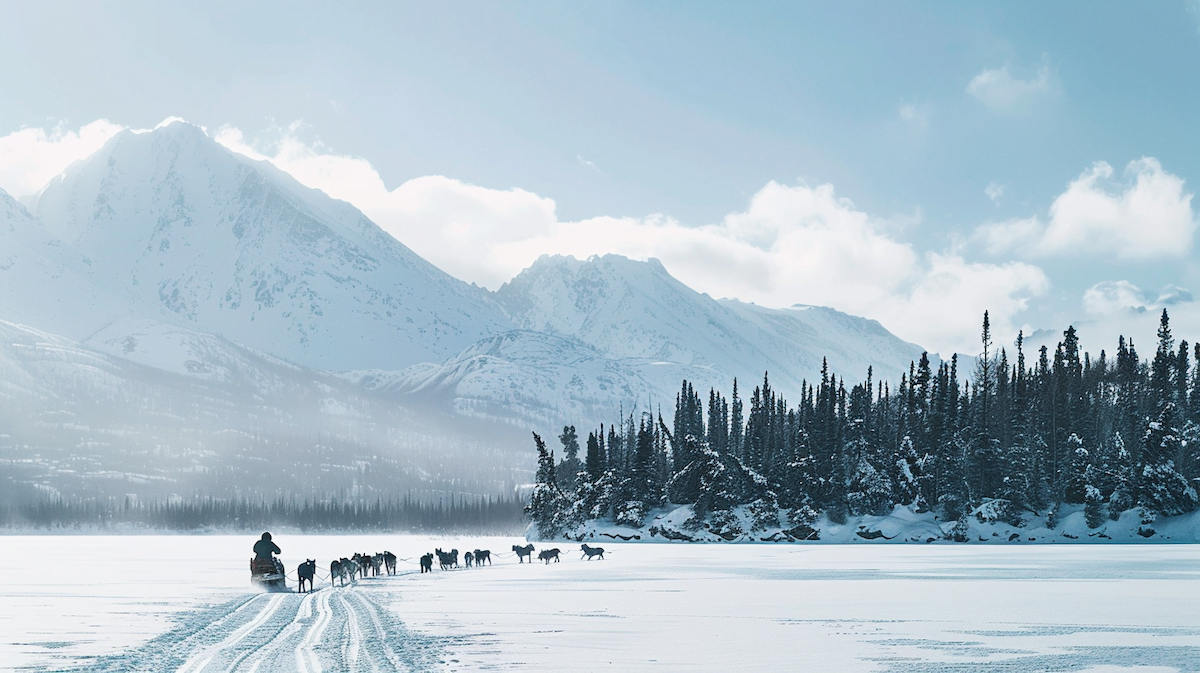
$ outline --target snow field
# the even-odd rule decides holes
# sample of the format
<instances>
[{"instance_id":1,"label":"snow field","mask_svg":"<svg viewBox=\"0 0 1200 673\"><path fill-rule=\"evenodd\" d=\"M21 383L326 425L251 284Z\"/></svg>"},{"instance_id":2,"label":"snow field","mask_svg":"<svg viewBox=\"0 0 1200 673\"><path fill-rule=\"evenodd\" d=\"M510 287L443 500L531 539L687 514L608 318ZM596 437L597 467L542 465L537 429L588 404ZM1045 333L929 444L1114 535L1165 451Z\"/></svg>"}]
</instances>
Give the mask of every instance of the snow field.
<instances>
[{"instance_id":1,"label":"snow field","mask_svg":"<svg viewBox=\"0 0 1200 673\"><path fill-rule=\"evenodd\" d=\"M1192 545L1042 545L1020 546L594 543L607 549L605 560L581 561L577 543L534 544L563 549L561 564L519 564L510 551L514 538L435 539L411 536L304 536L275 533L290 573L305 558L317 558L320 578L327 574L329 557L389 549L402 558L396 577L369 578L342 590L320 581L315 594L255 594L249 590L246 563L254 536L4 537L0 589L0 669L58 670L84 664L89 670L257 671L526 670L697 670L928 671L1193 671L1200 659L1200 549ZM416 556L437 547L493 551L492 567L417 573Z\"/></svg>"},{"instance_id":2,"label":"snow field","mask_svg":"<svg viewBox=\"0 0 1200 673\"><path fill-rule=\"evenodd\" d=\"M459 638L447 648L464 670L499 666L506 670L544 670L573 664L587 670L654 670L969 671L1117 670L1157 664L1165 670L1195 670L1200 652L1200 619L1194 606L1200 590L1200 552L1189 546L1068 546L1015 548L871 546L603 544L614 552L604 561L577 561L579 553L568 553L558 567L505 567L503 574L435 575L429 582L406 585L402 591L404 609L418 629Z\"/></svg>"}]
</instances>

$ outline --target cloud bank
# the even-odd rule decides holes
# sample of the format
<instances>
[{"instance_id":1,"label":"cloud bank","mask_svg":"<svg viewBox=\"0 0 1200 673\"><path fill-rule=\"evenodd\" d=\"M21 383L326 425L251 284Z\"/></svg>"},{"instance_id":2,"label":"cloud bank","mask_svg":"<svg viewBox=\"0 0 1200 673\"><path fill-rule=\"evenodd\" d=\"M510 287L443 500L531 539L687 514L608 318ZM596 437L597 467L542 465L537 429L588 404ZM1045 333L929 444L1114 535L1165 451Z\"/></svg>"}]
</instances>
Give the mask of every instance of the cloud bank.
<instances>
[{"instance_id":1,"label":"cloud bank","mask_svg":"<svg viewBox=\"0 0 1200 673\"><path fill-rule=\"evenodd\" d=\"M1129 163L1124 172L1125 182L1114 181L1114 168L1101 160L1084 172L1052 203L1046 223L1035 217L987 225L978 229L975 235L992 254L1015 252L1028 256L1066 256L1093 255L1124 260L1143 260L1184 257L1191 249L1197 222L1191 203L1193 195L1185 190L1183 179L1165 171L1155 158L1143 158Z\"/></svg>"},{"instance_id":2,"label":"cloud bank","mask_svg":"<svg viewBox=\"0 0 1200 673\"><path fill-rule=\"evenodd\" d=\"M639 218L596 217L574 222L558 220L555 201L518 188L490 189L439 176L417 177L389 190L371 164L363 158L338 155L298 139L294 128L280 129L268 149L246 139L239 130L226 127L215 138L236 152L270 160L305 184L352 203L399 240L454 276L494 289L546 253L584 257L612 252L636 259L658 258L672 274L691 287L717 297L731 297L777 307L800 303L830 306L876 319L905 338L942 352L976 350L978 324L984 310L991 310L996 330L1015 329L1013 322L1030 298L1046 291L1049 283L1040 268L1024 263L974 264L953 253L921 252L886 232L886 227L837 196L832 185L768 183L751 198L746 211L729 214L718 223L692 227L660 213Z\"/></svg>"},{"instance_id":3,"label":"cloud bank","mask_svg":"<svg viewBox=\"0 0 1200 673\"><path fill-rule=\"evenodd\" d=\"M52 178L65 170L70 164L95 152L110 138L125 128L102 119L83 126L77 131L70 131L62 122L49 131L39 128L26 128L0 138L0 187L15 197L27 196L40 190Z\"/></svg>"}]
</instances>

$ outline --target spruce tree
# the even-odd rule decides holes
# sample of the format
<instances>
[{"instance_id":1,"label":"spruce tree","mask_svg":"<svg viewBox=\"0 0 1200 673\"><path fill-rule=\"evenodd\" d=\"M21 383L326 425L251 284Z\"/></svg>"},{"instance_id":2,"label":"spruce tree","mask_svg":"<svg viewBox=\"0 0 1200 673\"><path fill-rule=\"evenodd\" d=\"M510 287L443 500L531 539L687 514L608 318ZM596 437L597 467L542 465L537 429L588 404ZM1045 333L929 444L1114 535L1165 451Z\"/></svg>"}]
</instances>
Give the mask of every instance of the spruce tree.
<instances>
[{"instance_id":1,"label":"spruce tree","mask_svg":"<svg viewBox=\"0 0 1200 673\"><path fill-rule=\"evenodd\" d=\"M552 539L558 537L566 526L572 523L569 519L572 503L564 496L557 483L555 461L553 452L548 450L542 438L535 432L533 436L538 456L538 467L535 478L536 482L528 504L524 510L537 529L537 535L542 539Z\"/></svg>"},{"instance_id":2,"label":"spruce tree","mask_svg":"<svg viewBox=\"0 0 1200 673\"><path fill-rule=\"evenodd\" d=\"M1091 457L1082 440L1077 434L1072 433L1065 442L1068 461L1067 473L1064 482L1063 500L1067 503L1074 504L1082 504L1085 500L1088 482L1086 472L1091 462Z\"/></svg>"},{"instance_id":3,"label":"spruce tree","mask_svg":"<svg viewBox=\"0 0 1200 673\"><path fill-rule=\"evenodd\" d=\"M743 436L744 432L743 405L739 395L737 378L733 382L733 386L730 404L730 415L729 438L727 450L734 455L741 456L743 449Z\"/></svg>"},{"instance_id":4,"label":"spruce tree","mask_svg":"<svg viewBox=\"0 0 1200 673\"><path fill-rule=\"evenodd\" d=\"M1143 442L1143 466L1139 479L1138 504L1153 512L1168 516L1183 514L1194 510L1197 505L1197 493L1185 477L1174 468L1182 447L1175 404L1167 401L1155 421L1148 423Z\"/></svg>"},{"instance_id":5,"label":"spruce tree","mask_svg":"<svg viewBox=\"0 0 1200 673\"><path fill-rule=\"evenodd\" d=\"M586 466L586 470L588 479L593 482L598 481L602 475L604 470L604 458L600 443L595 432L590 432L587 441ZM601 436L603 431L601 428Z\"/></svg>"},{"instance_id":6,"label":"spruce tree","mask_svg":"<svg viewBox=\"0 0 1200 673\"><path fill-rule=\"evenodd\" d=\"M578 473L584 468L578 456L580 448L575 426L563 426L562 434L558 435L563 449L563 458L556 470L556 476L560 489L568 492L576 489L578 485Z\"/></svg>"},{"instance_id":7,"label":"spruce tree","mask_svg":"<svg viewBox=\"0 0 1200 673\"><path fill-rule=\"evenodd\" d=\"M1117 432L1112 439L1115 459L1112 470L1114 474L1114 487L1109 497L1109 515L1111 519L1117 520L1120 514L1134 506L1137 496L1137 484L1135 464L1130 452L1126 448L1125 443L1121 434Z\"/></svg>"},{"instance_id":8,"label":"spruce tree","mask_svg":"<svg viewBox=\"0 0 1200 673\"><path fill-rule=\"evenodd\" d=\"M1159 342L1155 357L1152 364L1151 375L1151 387L1154 395L1155 411L1161 411L1169 402L1173 401L1176 386L1174 380L1174 375L1177 364L1177 359L1174 349L1174 339L1171 332L1167 310L1164 307L1160 319L1160 323L1157 334Z\"/></svg>"}]
</instances>

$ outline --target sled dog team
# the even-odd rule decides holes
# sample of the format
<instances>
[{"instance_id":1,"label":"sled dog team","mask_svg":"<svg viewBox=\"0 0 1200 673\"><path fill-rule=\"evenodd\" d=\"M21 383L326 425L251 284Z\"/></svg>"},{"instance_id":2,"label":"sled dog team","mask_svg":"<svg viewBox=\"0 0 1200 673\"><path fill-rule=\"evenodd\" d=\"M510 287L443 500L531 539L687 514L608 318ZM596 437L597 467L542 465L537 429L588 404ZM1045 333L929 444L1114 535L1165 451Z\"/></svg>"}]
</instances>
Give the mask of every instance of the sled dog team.
<instances>
[{"instance_id":1,"label":"sled dog team","mask_svg":"<svg viewBox=\"0 0 1200 673\"><path fill-rule=\"evenodd\" d=\"M391 551L374 554L355 553L350 557L343 557L331 562L329 575L332 586L345 586L347 582L354 583L360 578L381 575L381 570L388 575L395 575L397 558ZM432 572L434 559L437 558L441 571L459 567L459 550L455 549L447 552L438 547L434 552L420 556L420 573ZM316 560L308 559L297 567L298 592L313 591L316 572ZM463 567L480 567L493 564L490 550L474 549L463 554ZM517 556L519 563L532 562L532 555L536 550L533 544L523 546L513 545L512 550ZM604 559L604 549L583 544L581 559L591 560L595 558ZM550 561L559 562L561 550L556 548L538 551L538 559L549 565Z\"/></svg>"},{"instance_id":2,"label":"sled dog team","mask_svg":"<svg viewBox=\"0 0 1200 673\"><path fill-rule=\"evenodd\" d=\"M330 567L330 576L331 584L344 586L347 581L354 583L359 577L376 576L381 575L381 569L388 575L396 574L397 556L390 551L374 554L355 553L349 558L345 557L332 561ZM315 561L309 560L305 564L301 564L300 569L310 564L315 572ZM298 575L302 575L302 571L298 569ZM309 586L312 586L310 577Z\"/></svg>"}]
</instances>

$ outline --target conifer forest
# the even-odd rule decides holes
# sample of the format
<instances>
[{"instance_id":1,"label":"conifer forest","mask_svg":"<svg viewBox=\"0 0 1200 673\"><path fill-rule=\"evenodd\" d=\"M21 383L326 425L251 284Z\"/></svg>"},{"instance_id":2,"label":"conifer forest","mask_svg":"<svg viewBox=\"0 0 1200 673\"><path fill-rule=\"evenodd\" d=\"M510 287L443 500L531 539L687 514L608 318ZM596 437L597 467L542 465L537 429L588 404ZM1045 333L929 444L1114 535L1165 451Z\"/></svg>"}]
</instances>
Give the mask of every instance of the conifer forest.
<instances>
[{"instance_id":1,"label":"conifer forest","mask_svg":"<svg viewBox=\"0 0 1200 673\"><path fill-rule=\"evenodd\" d=\"M970 372L960 372L957 356L935 366L925 353L894 388L867 372L865 381L849 384L823 369L821 380L803 384L799 401L788 401L772 388L768 374L750 390L735 379L729 392L696 390L684 380L669 422L661 413L633 415L588 431L585 439L568 426L559 438L561 458L535 433L539 462L536 485L526 510L543 538L556 537L587 521L604 520L630 527L642 526L649 512L664 505L693 505L693 526L725 516L742 505L756 518L776 520L782 512L792 524L804 528L823 513L834 523L852 516L887 514L900 505L958 522L985 507L990 516L1018 527L1034 513L1052 522L1061 503L1083 505L1088 526L1093 528L1129 509L1142 508L1147 515L1173 516L1194 510L1199 505L1194 483L1200 472L1200 343L1175 342L1166 310L1162 311L1154 356L1142 358L1131 341L1121 337L1114 352L1082 353L1076 328L1068 327L1054 351L1044 347L1027 354L1022 334L1011 349L994 345L987 314L983 316L981 352Z\"/></svg>"}]
</instances>

